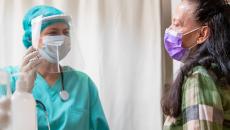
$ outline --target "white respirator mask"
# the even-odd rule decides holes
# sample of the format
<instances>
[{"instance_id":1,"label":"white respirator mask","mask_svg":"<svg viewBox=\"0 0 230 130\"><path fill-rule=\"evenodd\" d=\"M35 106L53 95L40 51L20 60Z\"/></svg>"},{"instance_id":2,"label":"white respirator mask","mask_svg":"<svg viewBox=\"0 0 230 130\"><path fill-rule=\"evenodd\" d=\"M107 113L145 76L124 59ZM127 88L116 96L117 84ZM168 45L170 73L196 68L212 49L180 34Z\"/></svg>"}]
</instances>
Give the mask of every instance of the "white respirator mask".
<instances>
[{"instance_id":1,"label":"white respirator mask","mask_svg":"<svg viewBox=\"0 0 230 130\"><path fill-rule=\"evenodd\" d=\"M55 36L44 36L42 40L44 47L40 48L39 51L42 57L51 63L56 63L60 61L65 58L70 51L71 49L70 37L63 35L57 35Z\"/></svg>"}]
</instances>

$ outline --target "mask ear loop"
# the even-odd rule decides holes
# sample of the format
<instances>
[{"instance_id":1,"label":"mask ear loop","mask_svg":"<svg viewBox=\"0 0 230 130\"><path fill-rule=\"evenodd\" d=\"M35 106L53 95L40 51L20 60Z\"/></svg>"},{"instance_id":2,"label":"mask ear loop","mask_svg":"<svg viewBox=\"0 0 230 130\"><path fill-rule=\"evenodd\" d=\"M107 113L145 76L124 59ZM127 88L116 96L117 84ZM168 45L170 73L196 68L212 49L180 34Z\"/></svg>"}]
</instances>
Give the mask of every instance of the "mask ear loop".
<instances>
[{"instance_id":1,"label":"mask ear loop","mask_svg":"<svg viewBox=\"0 0 230 130\"><path fill-rule=\"evenodd\" d=\"M203 28L202 27L198 27L182 35L184 36L196 31L199 29ZM191 47L187 48L190 50L199 44L197 43L193 44Z\"/></svg>"},{"instance_id":2,"label":"mask ear loop","mask_svg":"<svg viewBox=\"0 0 230 130\"><path fill-rule=\"evenodd\" d=\"M197 30L202 28L203 27L209 27L206 25L204 25L191 31L190 32L190 33ZM192 46L188 48L191 49L198 45L198 43L197 43Z\"/></svg>"},{"instance_id":3,"label":"mask ear loop","mask_svg":"<svg viewBox=\"0 0 230 130\"><path fill-rule=\"evenodd\" d=\"M183 36L187 35L198 30L199 29L203 28L202 27L198 27L190 31L183 34Z\"/></svg>"},{"instance_id":4,"label":"mask ear loop","mask_svg":"<svg viewBox=\"0 0 230 130\"><path fill-rule=\"evenodd\" d=\"M195 44L188 48L190 50L199 44L197 43L195 43Z\"/></svg>"}]
</instances>

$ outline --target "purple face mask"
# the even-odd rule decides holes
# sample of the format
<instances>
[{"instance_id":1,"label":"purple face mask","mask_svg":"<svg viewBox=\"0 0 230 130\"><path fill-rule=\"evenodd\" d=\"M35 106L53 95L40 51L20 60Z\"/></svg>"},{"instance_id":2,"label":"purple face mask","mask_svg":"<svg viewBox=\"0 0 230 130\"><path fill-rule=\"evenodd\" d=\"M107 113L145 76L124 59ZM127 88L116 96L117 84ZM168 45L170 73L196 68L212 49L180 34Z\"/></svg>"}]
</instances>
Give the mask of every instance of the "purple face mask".
<instances>
[{"instance_id":1,"label":"purple face mask","mask_svg":"<svg viewBox=\"0 0 230 130\"><path fill-rule=\"evenodd\" d=\"M166 29L164 37L164 44L165 48L168 53L170 57L178 61L182 61L189 53L190 49L195 46L193 46L190 48L183 48L182 45L182 39L183 35L186 35L199 29L200 28L197 28L185 34L179 33L170 29Z\"/></svg>"}]
</instances>

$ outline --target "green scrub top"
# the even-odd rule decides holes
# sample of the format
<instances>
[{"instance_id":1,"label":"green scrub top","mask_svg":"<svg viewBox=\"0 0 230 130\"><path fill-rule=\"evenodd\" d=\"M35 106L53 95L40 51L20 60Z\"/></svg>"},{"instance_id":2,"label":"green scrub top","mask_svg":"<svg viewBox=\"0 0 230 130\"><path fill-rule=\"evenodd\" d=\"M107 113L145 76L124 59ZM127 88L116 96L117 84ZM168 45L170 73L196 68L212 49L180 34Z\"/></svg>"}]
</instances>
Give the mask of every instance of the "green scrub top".
<instances>
[{"instance_id":1,"label":"green scrub top","mask_svg":"<svg viewBox=\"0 0 230 130\"><path fill-rule=\"evenodd\" d=\"M51 130L109 130L108 124L106 120L100 100L98 94L95 84L92 81L85 73L77 71L69 67L64 67L64 70L66 69L69 71L64 71L63 77L64 85L65 90L69 93L70 97L67 101L62 101L60 97L59 98L59 93L62 89L61 80L60 76L54 85L50 86L43 77L39 73L37 75L32 92L35 99L43 103L47 110L48 114L48 119L50 124ZM37 104L37 112L38 130L48 130L48 126L46 118L45 112L41 105ZM12 74L19 72L19 67L8 67L4 69L9 73ZM10 81L12 92L14 92L16 83L17 77L11 77Z\"/></svg>"}]
</instances>

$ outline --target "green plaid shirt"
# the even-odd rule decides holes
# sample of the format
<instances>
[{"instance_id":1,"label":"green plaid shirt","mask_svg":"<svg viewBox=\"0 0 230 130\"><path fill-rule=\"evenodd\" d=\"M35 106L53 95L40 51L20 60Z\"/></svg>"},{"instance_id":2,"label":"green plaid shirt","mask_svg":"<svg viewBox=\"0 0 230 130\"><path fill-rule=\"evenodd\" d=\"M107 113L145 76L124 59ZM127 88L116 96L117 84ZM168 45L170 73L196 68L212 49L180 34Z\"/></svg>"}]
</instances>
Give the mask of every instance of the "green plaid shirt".
<instances>
[{"instance_id":1,"label":"green plaid shirt","mask_svg":"<svg viewBox=\"0 0 230 130\"><path fill-rule=\"evenodd\" d=\"M192 71L190 76L185 79L182 89L182 109L181 107L182 113L176 119L171 117L167 116L163 127L164 130L230 130L230 89L226 89L222 87L222 88L215 83L212 78L208 72L205 68L201 66L196 66Z\"/></svg>"}]
</instances>

